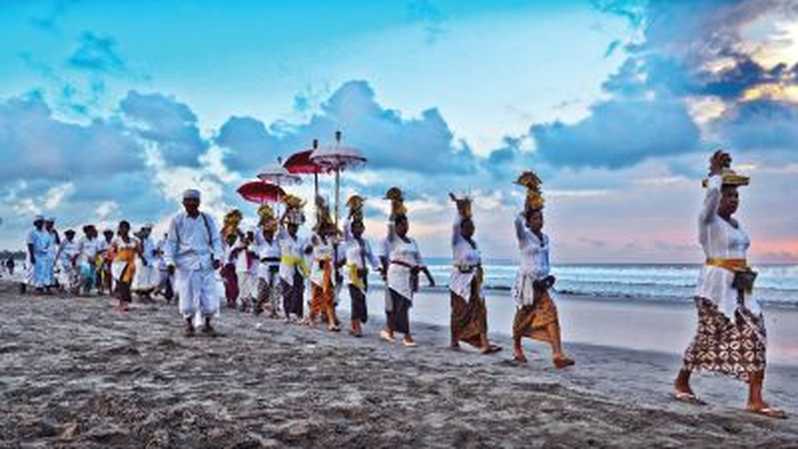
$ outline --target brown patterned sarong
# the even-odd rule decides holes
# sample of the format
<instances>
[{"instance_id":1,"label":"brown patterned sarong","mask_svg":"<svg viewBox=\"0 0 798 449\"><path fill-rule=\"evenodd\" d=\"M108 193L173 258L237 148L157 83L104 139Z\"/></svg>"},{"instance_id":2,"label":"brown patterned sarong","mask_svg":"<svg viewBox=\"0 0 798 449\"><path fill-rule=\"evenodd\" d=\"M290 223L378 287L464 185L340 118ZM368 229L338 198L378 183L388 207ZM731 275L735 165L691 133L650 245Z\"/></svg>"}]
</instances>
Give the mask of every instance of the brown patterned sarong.
<instances>
[{"instance_id":1,"label":"brown patterned sarong","mask_svg":"<svg viewBox=\"0 0 798 449\"><path fill-rule=\"evenodd\" d=\"M698 315L698 326L696 335L684 354L684 369L691 371L710 371L738 378L746 383L750 382L750 374L765 370L767 338L763 315L756 316L745 308L737 308L734 323L721 312L715 304L709 300L699 297L695 299Z\"/></svg>"},{"instance_id":2,"label":"brown patterned sarong","mask_svg":"<svg viewBox=\"0 0 798 449\"><path fill-rule=\"evenodd\" d=\"M484 299L480 297L478 288L476 282L472 282L471 297L468 302L454 292L450 292L451 300L451 329L453 340L462 341L476 347L482 347L482 336L487 334L487 312Z\"/></svg>"},{"instance_id":3,"label":"brown patterned sarong","mask_svg":"<svg viewBox=\"0 0 798 449\"><path fill-rule=\"evenodd\" d=\"M537 340L552 343L552 340L548 331L548 326L553 324L557 327L556 331L559 335L559 320L556 306L547 291L535 291L536 297L532 305L527 305L517 309L513 324L513 337L516 338L526 337Z\"/></svg>"}]
</instances>

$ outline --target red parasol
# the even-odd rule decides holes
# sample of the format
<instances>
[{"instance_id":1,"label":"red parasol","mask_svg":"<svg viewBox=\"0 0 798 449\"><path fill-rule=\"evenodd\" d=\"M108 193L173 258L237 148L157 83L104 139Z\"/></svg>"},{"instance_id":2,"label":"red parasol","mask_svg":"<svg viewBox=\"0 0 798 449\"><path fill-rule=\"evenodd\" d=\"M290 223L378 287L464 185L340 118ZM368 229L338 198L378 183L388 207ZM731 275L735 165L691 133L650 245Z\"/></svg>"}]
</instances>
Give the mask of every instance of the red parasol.
<instances>
[{"instance_id":1,"label":"red parasol","mask_svg":"<svg viewBox=\"0 0 798 449\"><path fill-rule=\"evenodd\" d=\"M301 175L306 174L323 174L331 171L330 169L321 166L311 161L310 156L316 148L300 151L291 155L283 164L283 165L289 173Z\"/></svg>"},{"instance_id":2,"label":"red parasol","mask_svg":"<svg viewBox=\"0 0 798 449\"><path fill-rule=\"evenodd\" d=\"M260 181L251 181L240 186L237 191L245 200L259 204L270 202L277 202L281 200L285 194L283 190L280 186Z\"/></svg>"}]
</instances>

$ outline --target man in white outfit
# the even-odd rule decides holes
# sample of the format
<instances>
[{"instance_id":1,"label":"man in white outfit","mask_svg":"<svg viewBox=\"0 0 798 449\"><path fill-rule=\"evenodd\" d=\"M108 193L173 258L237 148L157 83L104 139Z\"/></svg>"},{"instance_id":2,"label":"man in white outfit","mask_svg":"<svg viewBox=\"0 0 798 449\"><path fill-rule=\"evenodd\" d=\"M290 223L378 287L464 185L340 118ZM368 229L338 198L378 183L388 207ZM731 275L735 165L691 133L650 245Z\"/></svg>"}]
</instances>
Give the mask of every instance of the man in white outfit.
<instances>
[{"instance_id":1,"label":"man in white outfit","mask_svg":"<svg viewBox=\"0 0 798 449\"><path fill-rule=\"evenodd\" d=\"M194 323L195 319L204 319L203 334L216 335L211 323L213 316L217 314L219 309L219 299L215 271L219 269L223 255L218 229L212 217L200 211L200 191L190 189L183 193L183 204L185 211L177 214L170 222L164 256L169 274L175 274L175 289L179 297L179 309L186 322L186 336L191 337L195 334Z\"/></svg>"}]
</instances>

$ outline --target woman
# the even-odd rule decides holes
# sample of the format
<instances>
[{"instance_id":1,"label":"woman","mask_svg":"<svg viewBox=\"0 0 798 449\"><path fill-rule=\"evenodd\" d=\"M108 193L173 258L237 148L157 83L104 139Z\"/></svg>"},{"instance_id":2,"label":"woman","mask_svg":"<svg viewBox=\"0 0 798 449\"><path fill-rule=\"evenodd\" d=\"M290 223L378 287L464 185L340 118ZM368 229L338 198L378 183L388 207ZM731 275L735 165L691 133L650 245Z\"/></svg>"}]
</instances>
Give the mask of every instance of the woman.
<instances>
[{"instance_id":1,"label":"woman","mask_svg":"<svg viewBox=\"0 0 798 449\"><path fill-rule=\"evenodd\" d=\"M279 270L281 289L283 296L283 306L286 323L300 320L303 316L303 302L305 277L310 273L304 257L307 245L298 235L299 226L304 223L305 219L301 209L304 204L299 198L287 194L283 201L286 205L286 209L280 221L280 226L278 230L278 238L281 254Z\"/></svg>"},{"instance_id":2,"label":"woman","mask_svg":"<svg viewBox=\"0 0 798 449\"><path fill-rule=\"evenodd\" d=\"M747 185L749 179L735 174L730 168L732 158L724 151L717 151L710 160L710 176L706 182L707 192L699 220L699 239L707 259L699 278L695 299L698 315L698 326L695 338L685 352L682 368L675 381L675 396L678 400L700 404L689 383L692 371L713 371L737 378L749 384L747 411L773 418L786 418L785 412L769 406L763 399L762 392L766 363L766 346L767 340L763 313L755 297L751 295L755 274L747 265L746 254L750 244L750 238L733 216L739 206L738 186Z\"/></svg>"},{"instance_id":3,"label":"woman","mask_svg":"<svg viewBox=\"0 0 798 449\"><path fill-rule=\"evenodd\" d=\"M559 320L556 306L548 290L554 285L555 279L550 273L550 260L549 256L550 240L542 231L544 223L543 214L544 201L540 189L541 180L532 172L524 172L516 183L526 186L528 190L524 211L515 218L516 235L521 253L521 264L512 291L512 295L517 305L517 309L513 325L514 359L522 364L527 362L522 345L522 338L525 337L549 343L552 349L553 363L558 369L573 365L574 361L565 355L562 347Z\"/></svg>"},{"instance_id":4,"label":"woman","mask_svg":"<svg viewBox=\"0 0 798 449\"><path fill-rule=\"evenodd\" d=\"M112 250L115 256L111 265L111 271L114 283L114 293L119 301L118 309L122 311L129 311L129 302L132 302L131 289L132 280L135 273L135 264L136 256L141 254L141 249L138 240L134 237L130 236L130 224L126 221L120 221L118 228L117 235L113 240L111 244Z\"/></svg>"},{"instance_id":5,"label":"woman","mask_svg":"<svg viewBox=\"0 0 798 449\"><path fill-rule=\"evenodd\" d=\"M270 318L277 318L277 312L279 308L279 301L282 296L281 285L279 281L280 245L275 235L278 227L277 221L273 216L270 207L268 214L260 212L266 208L262 207L259 211L261 218L261 228L256 236L259 260L258 271L258 286L257 293L258 299L253 312L257 315L261 314L267 305L270 310Z\"/></svg>"},{"instance_id":6,"label":"woman","mask_svg":"<svg viewBox=\"0 0 798 449\"><path fill-rule=\"evenodd\" d=\"M137 236L141 247L141 255L137 257L136 264L136 269L131 288L144 302L152 302L151 296L160 283L160 274L157 264L155 244L151 237L153 225L147 224L141 228Z\"/></svg>"},{"instance_id":7,"label":"woman","mask_svg":"<svg viewBox=\"0 0 798 449\"><path fill-rule=\"evenodd\" d=\"M306 321L308 325L315 326L316 319L320 314L324 317L330 331L336 332L340 330L335 312L335 296L337 283L335 279L336 267L339 261L337 254L337 241L338 231L333 223L326 205L321 198L317 198L318 220L314 233L311 238L312 254L312 266L310 275L311 287L311 296L310 311Z\"/></svg>"},{"instance_id":8,"label":"woman","mask_svg":"<svg viewBox=\"0 0 798 449\"><path fill-rule=\"evenodd\" d=\"M369 265L375 271L381 271L380 264L373 252L368 240L363 238L365 228L362 218L358 213L350 214L350 220L345 225L346 247L347 284L351 301L351 310L350 314L351 324L350 335L357 337L363 337L362 324L366 323L368 319L366 296L368 289L368 281Z\"/></svg>"},{"instance_id":9,"label":"woman","mask_svg":"<svg viewBox=\"0 0 798 449\"><path fill-rule=\"evenodd\" d=\"M409 310L412 306L413 295L418 289L418 273L423 272L426 276L431 287L435 285L434 279L424 263L416 241L408 236L409 226L407 216L403 213L399 213L405 208L395 206L388 225L387 243L388 249L387 287L389 295L386 299L386 328L381 333L381 338L390 342L395 342L395 332L404 333L403 344L407 347L416 347L410 331Z\"/></svg>"},{"instance_id":10,"label":"woman","mask_svg":"<svg viewBox=\"0 0 798 449\"><path fill-rule=\"evenodd\" d=\"M450 198L457 204L457 213L452 230L453 268L449 284L451 299L451 347L456 350L460 348L459 342L463 341L480 349L483 354L497 353L502 348L490 344L487 335L487 312L483 287L483 269L481 263L481 255L477 245L473 238L475 230L470 211L470 200L466 198L458 199L451 193Z\"/></svg>"}]
</instances>

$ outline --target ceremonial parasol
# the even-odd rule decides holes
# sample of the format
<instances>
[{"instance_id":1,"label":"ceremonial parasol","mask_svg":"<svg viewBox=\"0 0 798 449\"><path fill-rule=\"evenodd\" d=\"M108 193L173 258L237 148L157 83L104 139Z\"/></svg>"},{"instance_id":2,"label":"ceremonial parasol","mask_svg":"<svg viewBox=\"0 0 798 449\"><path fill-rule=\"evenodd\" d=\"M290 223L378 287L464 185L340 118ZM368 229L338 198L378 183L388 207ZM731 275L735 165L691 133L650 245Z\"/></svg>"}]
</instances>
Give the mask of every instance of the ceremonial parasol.
<instances>
[{"instance_id":1,"label":"ceremonial parasol","mask_svg":"<svg viewBox=\"0 0 798 449\"><path fill-rule=\"evenodd\" d=\"M277 164L272 164L265 167L258 173L257 177L261 180L278 186L300 184L301 182L301 178L294 174L290 173L284 168L282 164L278 162Z\"/></svg>"},{"instance_id":2,"label":"ceremonial parasol","mask_svg":"<svg viewBox=\"0 0 798 449\"><path fill-rule=\"evenodd\" d=\"M334 145L329 146L316 149L310 156L310 161L327 170L335 173L335 224L338 225L339 217L340 187L340 173L344 170L361 167L366 163L367 159L362 155L360 151L352 147L348 147L341 144L342 135L340 131L336 131L335 136L336 141Z\"/></svg>"},{"instance_id":3,"label":"ceremonial parasol","mask_svg":"<svg viewBox=\"0 0 798 449\"><path fill-rule=\"evenodd\" d=\"M240 186L236 191L246 200L254 203L261 204L272 202L279 202L286 194L280 186L262 181L251 181Z\"/></svg>"},{"instance_id":4,"label":"ceremonial parasol","mask_svg":"<svg viewBox=\"0 0 798 449\"><path fill-rule=\"evenodd\" d=\"M313 152L318 149L318 140L314 138L312 148L306 150L302 150L293 154L283 163L283 167L290 173L296 175L309 174L313 174L314 178L314 205L315 199L319 194L319 190L318 175L331 172L330 168L322 166L313 162L310 158Z\"/></svg>"}]
</instances>

